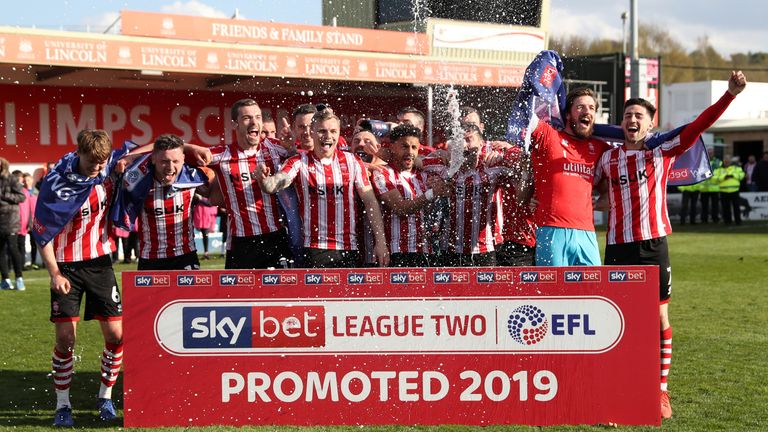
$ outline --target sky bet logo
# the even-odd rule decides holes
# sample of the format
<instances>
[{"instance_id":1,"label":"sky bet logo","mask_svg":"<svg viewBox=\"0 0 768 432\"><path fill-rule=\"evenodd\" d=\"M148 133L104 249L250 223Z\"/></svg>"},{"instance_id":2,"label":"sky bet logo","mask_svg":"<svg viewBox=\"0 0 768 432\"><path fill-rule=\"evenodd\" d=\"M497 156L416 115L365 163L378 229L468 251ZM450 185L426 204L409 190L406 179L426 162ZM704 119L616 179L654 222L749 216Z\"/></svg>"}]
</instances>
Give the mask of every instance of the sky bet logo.
<instances>
[{"instance_id":1,"label":"sky bet logo","mask_svg":"<svg viewBox=\"0 0 768 432\"><path fill-rule=\"evenodd\" d=\"M435 272L433 275L433 279L434 283L439 284L446 284L465 283L469 283L469 274L462 272Z\"/></svg>"},{"instance_id":2,"label":"sky bet logo","mask_svg":"<svg viewBox=\"0 0 768 432\"><path fill-rule=\"evenodd\" d=\"M325 319L324 308L320 306L227 306L208 307L195 306L182 308L183 334L183 347L187 349L201 349L226 350L248 348L321 347L325 345Z\"/></svg>"},{"instance_id":3,"label":"sky bet logo","mask_svg":"<svg viewBox=\"0 0 768 432\"><path fill-rule=\"evenodd\" d=\"M633 270L631 271L609 271L609 282L641 282L645 281L645 270Z\"/></svg>"},{"instance_id":4,"label":"sky bet logo","mask_svg":"<svg viewBox=\"0 0 768 432\"><path fill-rule=\"evenodd\" d=\"M135 286L139 287L140 286L144 287L153 286L170 286L170 276L166 275L147 275L143 276L135 276Z\"/></svg>"},{"instance_id":5,"label":"sky bet logo","mask_svg":"<svg viewBox=\"0 0 768 432\"><path fill-rule=\"evenodd\" d=\"M514 279L512 272L500 271L495 271L491 272L477 272L476 277L477 283L512 283Z\"/></svg>"},{"instance_id":6,"label":"sky bet logo","mask_svg":"<svg viewBox=\"0 0 768 432\"><path fill-rule=\"evenodd\" d=\"M262 277L262 285L295 285L298 283L298 279L296 275L290 274L263 274Z\"/></svg>"},{"instance_id":7,"label":"sky bet logo","mask_svg":"<svg viewBox=\"0 0 768 432\"><path fill-rule=\"evenodd\" d=\"M319 273L317 274L311 273L305 275L305 284L310 285L338 285L340 282L340 275L336 273Z\"/></svg>"},{"instance_id":8,"label":"sky bet logo","mask_svg":"<svg viewBox=\"0 0 768 432\"><path fill-rule=\"evenodd\" d=\"M557 276L556 271L527 271L520 273L520 282L527 283L552 283L557 281Z\"/></svg>"},{"instance_id":9,"label":"sky bet logo","mask_svg":"<svg viewBox=\"0 0 768 432\"><path fill-rule=\"evenodd\" d=\"M601 274L599 270L590 270L588 271L567 271L564 273L565 283L584 282L601 282Z\"/></svg>"},{"instance_id":10,"label":"sky bet logo","mask_svg":"<svg viewBox=\"0 0 768 432\"><path fill-rule=\"evenodd\" d=\"M219 281L220 285L225 286L251 286L255 285L255 279L254 275L250 274L221 274L219 277Z\"/></svg>"},{"instance_id":11,"label":"sky bet logo","mask_svg":"<svg viewBox=\"0 0 768 432\"><path fill-rule=\"evenodd\" d=\"M392 272L394 273L390 273L390 283L395 284L407 284L426 283L426 277L424 273L420 272L400 272L396 273Z\"/></svg>"},{"instance_id":12,"label":"sky bet logo","mask_svg":"<svg viewBox=\"0 0 768 432\"><path fill-rule=\"evenodd\" d=\"M192 275L177 275L177 286L212 286L212 276L209 274L205 274L199 275L196 274Z\"/></svg>"},{"instance_id":13,"label":"sky bet logo","mask_svg":"<svg viewBox=\"0 0 768 432\"><path fill-rule=\"evenodd\" d=\"M349 273L347 279L347 283L355 285L360 284L383 284L383 277L381 273Z\"/></svg>"}]
</instances>

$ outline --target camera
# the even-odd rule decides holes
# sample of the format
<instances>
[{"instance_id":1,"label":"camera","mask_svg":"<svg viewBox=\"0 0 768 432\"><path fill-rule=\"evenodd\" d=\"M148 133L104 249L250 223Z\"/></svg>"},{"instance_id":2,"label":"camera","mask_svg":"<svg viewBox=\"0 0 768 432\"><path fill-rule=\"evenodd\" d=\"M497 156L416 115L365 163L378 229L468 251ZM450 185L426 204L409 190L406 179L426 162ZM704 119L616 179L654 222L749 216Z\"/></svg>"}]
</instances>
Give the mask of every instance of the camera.
<instances>
[{"instance_id":1,"label":"camera","mask_svg":"<svg viewBox=\"0 0 768 432\"><path fill-rule=\"evenodd\" d=\"M390 125L386 122L378 120L364 120L359 123L361 128L370 132L376 136L381 138L388 135L390 131Z\"/></svg>"}]
</instances>

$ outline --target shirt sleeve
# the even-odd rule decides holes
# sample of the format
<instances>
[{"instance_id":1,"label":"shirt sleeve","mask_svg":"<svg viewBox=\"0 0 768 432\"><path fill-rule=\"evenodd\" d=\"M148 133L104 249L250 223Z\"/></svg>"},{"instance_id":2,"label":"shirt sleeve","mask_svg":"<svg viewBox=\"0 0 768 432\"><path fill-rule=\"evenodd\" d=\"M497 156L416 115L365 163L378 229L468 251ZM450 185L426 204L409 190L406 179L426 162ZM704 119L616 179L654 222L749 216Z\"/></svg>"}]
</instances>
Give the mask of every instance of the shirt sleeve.
<instances>
[{"instance_id":1,"label":"shirt sleeve","mask_svg":"<svg viewBox=\"0 0 768 432\"><path fill-rule=\"evenodd\" d=\"M351 165L355 167L353 182L355 186L358 191L366 189L371 187L371 184L369 180L365 166L361 159L357 155L353 155L354 159Z\"/></svg>"},{"instance_id":2,"label":"shirt sleeve","mask_svg":"<svg viewBox=\"0 0 768 432\"><path fill-rule=\"evenodd\" d=\"M301 157L300 155L295 155L286 160L279 172L288 175L291 181L295 180L296 177L302 164Z\"/></svg>"},{"instance_id":3,"label":"shirt sleeve","mask_svg":"<svg viewBox=\"0 0 768 432\"><path fill-rule=\"evenodd\" d=\"M391 180L388 171L374 171L372 177L372 183L375 193L380 196L388 192L394 188L394 185Z\"/></svg>"}]
</instances>

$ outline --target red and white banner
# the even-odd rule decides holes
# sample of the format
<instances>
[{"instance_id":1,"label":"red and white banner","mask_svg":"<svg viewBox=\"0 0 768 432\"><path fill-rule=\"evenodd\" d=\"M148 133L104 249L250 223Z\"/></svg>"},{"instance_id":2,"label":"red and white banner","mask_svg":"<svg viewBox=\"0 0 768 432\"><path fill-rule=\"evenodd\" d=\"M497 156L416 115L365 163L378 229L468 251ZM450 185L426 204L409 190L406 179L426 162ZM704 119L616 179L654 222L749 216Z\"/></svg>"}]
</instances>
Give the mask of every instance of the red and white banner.
<instances>
[{"instance_id":1,"label":"red and white banner","mask_svg":"<svg viewBox=\"0 0 768 432\"><path fill-rule=\"evenodd\" d=\"M121 11L121 33L125 35L236 43L240 44L244 43L273 46L286 46L302 48L321 48L326 49L426 55L429 51L427 36L422 33L376 30L356 28L303 25L232 19L220 19L207 17L131 11Z\"/></svg>"},{"instance_id":2,"label":"red and white banner","mask_svg":"<svg viewBox=\"0 0 768 432\"><path fill-rule=\"evenodd\" d=\"M402 83L447 84L474 86L517 87L521 85L525 66L479 65L449 62L404 55L376 54L315 49L302 50L264 46L182 41L81 33L28 31L4 32L0 29L0 63L135 70L147 70L203 74L308 78L323 80L366 81Z\"/></svg>"},{"instance_id":3,"label":"red and white banner","mask_svg":"<svg viewBox=\"0 0 768 432\"><path fill-rule=\"evenodd\" d=\"M12 163L42 163L58 160L63 154L75 150L77 133L84 128L101 128L110 133L116 148L128 139L141 145L153 142L158 135L165 133L177 134L187 142L206 145L234 142L236 138L230 119L230 107L238 99L248 97L255 98L264 112L269 112L279 125L282 118L289 120L294 107L304 103L329 102L341 120L344 133L351 130L357 119L362 117L393 121L398 108L408 106L421 107L422 102L417 98L391 97L385 105L364 97L324 95L323 99L261 92L257 93L224 93L220 91L184 91L55 87L0 85L0 154Z\"/></svg>"},{"instance_id":4,"label":"red and white banner","mask_svg":"<svg viewBox=\"0 0 768 432\"><path fill-rule=\"evenodd\" d=\"M248 271L238 270L184 272L123 272L125 364L125 427L229 425L518 424L587 424L660 425L659 388L658 269L654 267L563 268L365 269Z\"/></svg>"}]
</instances>

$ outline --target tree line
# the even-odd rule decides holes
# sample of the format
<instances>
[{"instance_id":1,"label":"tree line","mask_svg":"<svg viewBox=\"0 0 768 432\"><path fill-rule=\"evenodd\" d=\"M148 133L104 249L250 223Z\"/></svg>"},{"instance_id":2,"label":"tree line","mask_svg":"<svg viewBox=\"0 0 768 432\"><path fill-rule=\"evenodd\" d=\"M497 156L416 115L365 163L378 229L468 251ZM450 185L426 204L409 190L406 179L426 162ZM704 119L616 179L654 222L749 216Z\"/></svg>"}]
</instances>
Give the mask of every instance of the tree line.
<instances>
[{"instance_id":1,"label":"tree line","mask_svg":"<svg viewBox=\"0 0 768 432\"><path fill-rule=\"evenodd\" d=\"M698 38L696 48L688 52L681 43L670 35L668 31L656 25L648 24L640 24L638 49L641 57L661 57L661 76L663 84L698 81L721 80L725 76L723 71L742 70L749 74L750 81L759 82L768 82L768 53L764 52L731 54L729 59L725 58L713 48L706 36ZM622 52L622 41L609 39L589 39L582 36L573 36L551 37L549 47L564 56L573 56Z\"/></svg>"}]
</instances>

